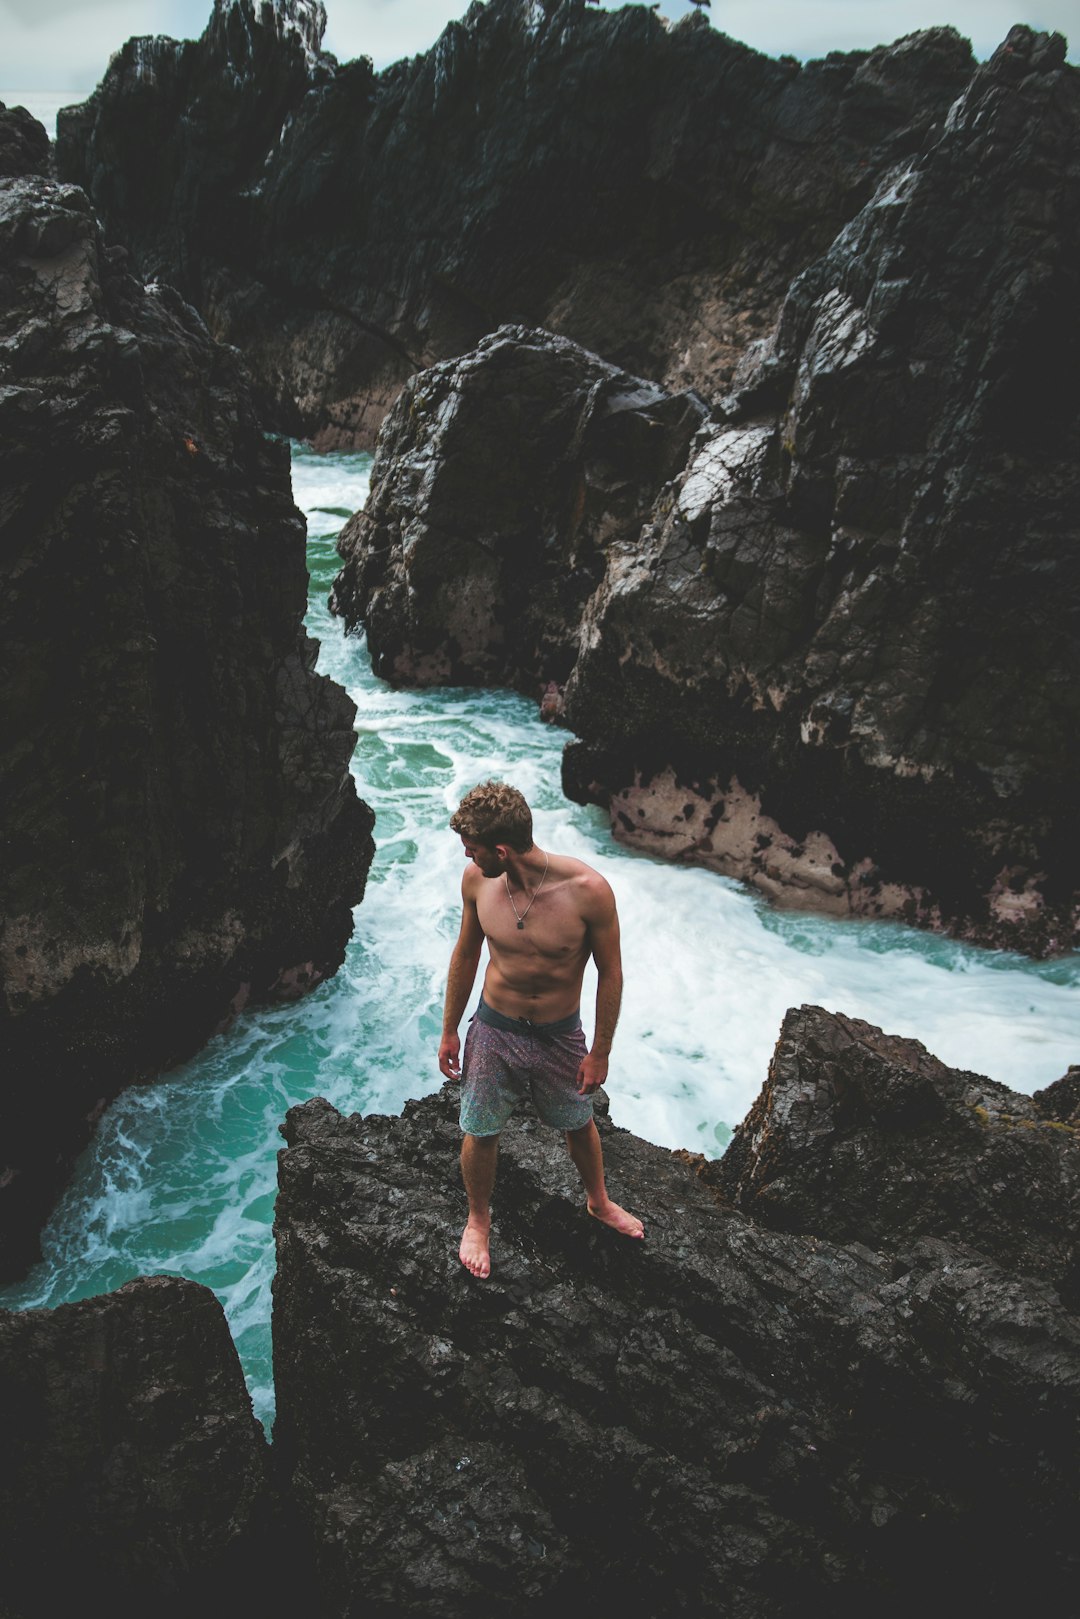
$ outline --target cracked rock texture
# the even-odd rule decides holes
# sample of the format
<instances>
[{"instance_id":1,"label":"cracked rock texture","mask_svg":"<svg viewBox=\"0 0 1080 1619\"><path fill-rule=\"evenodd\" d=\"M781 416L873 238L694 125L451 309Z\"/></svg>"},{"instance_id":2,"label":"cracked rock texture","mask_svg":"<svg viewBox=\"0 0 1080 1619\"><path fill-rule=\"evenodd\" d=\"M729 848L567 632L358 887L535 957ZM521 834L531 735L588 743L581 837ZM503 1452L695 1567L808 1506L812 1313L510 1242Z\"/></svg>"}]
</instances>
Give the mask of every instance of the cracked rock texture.
<instances>
[{"instance_id":1,"label":"cracked rock texture","mask_svg":"<svg viewBox=\"0 0 1080 1619\"><path fill-rule=\"evenodd\" d=\"M381 419L412 372L469 349L503 322L543 326L581 342L625 370L659 378L670 390L724 388L745 345L770 323L792 277L814 259L867 199L886 168L918 149L972 73L971 49L951 28L931 29L887 47L807 63L769 59L713 30L697 13L670 27L645 5L605 12L577 0L497 0L471 5L428 52L375 74L366 56L342 66L321 49L323 8L306 0L218 0L200 41L129 40L87 104L60 114L57 158L62 176L86 186L113 239L127 243L144 274L161 273L197 305L215 333L245 350L269 420L328 445L371 445Z\"/></svg>"},{"instance_id":2,"label":"cracked rock texture","mask_svg":"<svg viewBox=\"0 0 1080 1619\"><path fill-rule=\"evenodd\" d=\"M651 1619L676 1614L894 1616L966 1606L997 1616L1036 1606L1065 1619L1080 1570L1074 1534L1080 1331L1037 1244L1063 1251L1074 1223L1067 1206L1040 1205L1028 1245L985 1216L989 1195L974 1176L951 1174L948 1155L955 1136L977 1128L989 1141L981 1159L1016 1193L1043 1149L1075 1174L1075 1130L1049 1129L1010 1160L1011 1124L1031 1103L981 1081L988 1118L975 1118L966 1100L976 1076L949 1073L919 1048L811 1007L786 1019L767 1091L732 1153L738 1205L772 1164L814 1208L828 1156L769 1135L808 1092L842 1156L834 1095L873 1096L861 1156L850 1146L834 1203L825 1198L822 1226L839 1221L847 1194L869 1209L882 1157L913 1163L922 1143L936 1212L920 1226L884 1191L862 1239L765 1226L730 1200L701 1159L665 1151L601 1122L613 1196L646 1219L645 1243L622 1240L589 1218L560 1138L525 1116L505 1132L496 1194L492 1278L477 1283L455 1257L465 1207L458 1177L454 1087L407 1107L401 1118L344 1118L319 1099L289 1112L280 1164L273 1344L279 1409L274 1444L311 1544L319 1602L326 1615L546 1615L589 1607ZM939 1111L912 1108L929 1076Z\"/></svg>"},{"instance_id":3,"label":"cracked rock texture","mask_svg":"<svg viewBox=\"0 0 1080 1619\"><path fill-rule=\"evenodd\" d=\"M291 501L288 447L267 437L256 419L240 357L212 340L196 313L166 286L136 281L121 250L106 248L84 192L40 177L0 179L0 543L3 715L0 731L0 969L0 1274L17 1276L34 1257L38 1229L104 1104L126 1086L190 1055L249 1001L295 996L340 965L371 856L371 814L349 777L354 707L342 690L313 671L318 646L305 636L306 578L303 519Z\"/></svg>"},{"instance_id":4,"label":"cracked rock texture","mask_svg":"<svg viewBox=\"0 0 1080 1619\"><path fill-rule=\"evenodd\" d=\"M251 1404L221 1307L208 1289L174 1276L137 1279L113 1293L49 1311L0 1312L0 1406L4 1437L4 1465L0 1473L0 1610L16 1619L50 1619L75 1607L125 1616L234 1613L272 1552L269 1451Z\"/></svg>"}]
</instances>

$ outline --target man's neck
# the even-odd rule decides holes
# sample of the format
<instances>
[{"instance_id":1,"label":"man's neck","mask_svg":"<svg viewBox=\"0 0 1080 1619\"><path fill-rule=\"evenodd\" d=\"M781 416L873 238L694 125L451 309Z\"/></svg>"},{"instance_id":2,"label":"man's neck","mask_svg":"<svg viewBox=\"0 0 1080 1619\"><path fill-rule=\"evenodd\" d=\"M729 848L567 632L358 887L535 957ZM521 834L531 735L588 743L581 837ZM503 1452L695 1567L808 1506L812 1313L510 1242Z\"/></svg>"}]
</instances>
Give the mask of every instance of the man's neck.
<instances>
[{"instance_id":1,"label":"man's neck","mask_svg":"<svg viewBox=\"0 0 1080 1619\"><path fill-rule=\"evenodd\" d=\"M508 857L506 871L507 880L512 888L534 891L543 878L548 868L550 858L535 843L525 854L511 853Z\"/></svg>"}]
</instances>

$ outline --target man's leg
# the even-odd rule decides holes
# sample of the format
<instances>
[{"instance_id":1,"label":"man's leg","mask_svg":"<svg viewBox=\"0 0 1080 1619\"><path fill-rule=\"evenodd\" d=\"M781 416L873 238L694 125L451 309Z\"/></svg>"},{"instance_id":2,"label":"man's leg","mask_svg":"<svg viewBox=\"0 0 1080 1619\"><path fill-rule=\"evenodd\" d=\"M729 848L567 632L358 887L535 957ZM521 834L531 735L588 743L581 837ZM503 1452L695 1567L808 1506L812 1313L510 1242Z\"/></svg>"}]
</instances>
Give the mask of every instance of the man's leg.
<instances>
[{"instance_id":1,"label":"man's leg","mask_svg":"<svg viewBox=\"0 0 1080 1619\"><path fill-rule=\"evenodd\" d=\"M477 1136L467 1133L463 1137L461 1153L462 1174L469 1205L469 1215L459 1251L460 1262L474 1275L483 1278L490 1274L489 1236L490 1232L490 1203L495 1180L499 1141L499 1135Z\"/></svg>"},{"instance_id":2,"label":"man's leg","mask_svg":"<svg viewBox=\"0 0 1080 1619\"><path fill-rule=\"evenodd\" d=\"M605 1184L601 1142L595 1123L591 1118L586 1125L578 1130L566 1132L568 1150L586 1188L588 1212L621 1234L640 1239L644 1234L642 1222L613 1202L608 1196Z\"/></svg>"}]
</instances>

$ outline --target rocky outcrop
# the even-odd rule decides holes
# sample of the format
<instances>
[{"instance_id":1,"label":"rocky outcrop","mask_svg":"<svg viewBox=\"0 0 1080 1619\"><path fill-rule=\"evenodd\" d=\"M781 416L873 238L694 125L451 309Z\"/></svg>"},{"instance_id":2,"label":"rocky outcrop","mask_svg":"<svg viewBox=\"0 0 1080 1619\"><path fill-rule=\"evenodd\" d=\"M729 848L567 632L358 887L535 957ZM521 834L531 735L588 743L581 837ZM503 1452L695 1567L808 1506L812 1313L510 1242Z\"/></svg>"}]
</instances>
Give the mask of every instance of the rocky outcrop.
<instances>
[{"instance_id":1,"label":"rocky outcrop","mask_svg":"<svg viewBox=\"0 0 1080 1619\"><path fill-rule=\"evenodd\" d=\"M503 322L544 326L581 342L629 372L658 377L672 390L723 388L746 344L770 324L790 281L857 211L887 167L917 150L971 75L971 50L952 29L934 29L883 48L806 64L768 59L715 31L695 12L672 27L644 5L603 13L578 0L488 0L448 27L433 50L375 75L366 57L342 67L321 50L323 8L306 0L217 0L206 33L192 45L155 37L128 42L87 104L59 116L59 172L86 186L112 237L129 245L143 274L161 273L198 305L216 335L241 345L256 374L262 407L278 425L332 445L367 445L404 382L417 369L466 351Z\"/></svg>"},{"instance_id":2,"label":"rocky outcrop","mask_svg":"<svg viewBox=\"0 0 1080 1619\"><path fill-rule=\"evenodd\" d=\"M1078 1481L1074 1434L1080 1390L1080 1330L1058 1287L1058 1259L1038 1260L1040 1239L1062 1254L1075 1216L1040 1192L1029 1242L1009 1228L1032 1168L1075 1187L1076 1132L1022 1124L1031 1104L971 1075L951 1074L915 1046L808 1007L787 1017L766 1091L732 1150L731 1191L756 1214L774 1187L769 1226L731 1204L709 1166L602 1124L612 1193L647 1220L646 1242L630 1244L588 1218L562 1143L529 1118L513 1122L502 1140L492 1278L478 1283L459 1267L455 1244L463 1218L452 1085L392 1118L343 1118L321 1100L289 1112L277 1207L274 1351L278 1401L275 1446L311 1539L322 1612L462 1617L468 1613L538 1615L591 1607L641 1618L717 1611L744 1616L903 1614L965 1606L1003 1618L1022 1603L1064 1616L1080 1569L1071 1525ZM891 1194L923 1153L927 1169L899 1203ZM816 1234L844 1216L871 1241ZM950 1151L972 1131L984 1142L951 1168ZM935 1205L920 1225L914 1212L920 1189ZM896 1153L896 1176L878 1186L881 1165Z\"/></svg>"},{"instance_id":3,"label":"rocky outcrop","mask_svg":"<svg viewBox=\"0 0 1080 1619\"><path fill-rule=\"evenodd\" d=\"M46 128L22 106L8 108L0 101L0 177L49 173L50 143Z\"/></svg>"},{"instance_id":4,"label":"rocky outcrop","mask_svg":"<svg viewBox=\"0 0 1080 1619\"><path fill-rule=\"evenodd\" d=\"M1021 1095L980 1075L949 1069L915 1041L886 1036L866 1023L806 1007L787 1013L765 1087L720 1160L703 1168L706 1178L755 1221L776 1230L809 1233L842 1243L857 1242L876 1249L931 1238L960 1241L993 1257L998 1266L1045 1282L1072 1309L1080 1308L1080 1133L1075 1120L1076 1078L1072 1073L1035 1097Z\"/></svg>"},{"instance_id":5,"label":"rocky outcrop","mask_svg":"<svg viewBox=\"0 0 1080 1619\"><path fill-rule=\"evenodd\" d=\"M340 964L371 855L371 811L357 799L349 773L354 708L340 688L312 672L317 649L301 628L306 599L303 520L291 502L288 449L261 431L238 356L214 342L193 310L165 286L134 280L121 251L106 249L84 193L43 179L0 180L0 540L3 713L0 748L2 818L0 1096L0 1271L11 1277L31 1259L40 1223L103 1105L125 1086L189 1055L248 1002L298 994Z\"/></svg>"},{"instance_id":6,"label":"rocky outcrop","mask_svg":"<svg viewBox=\"0 0 1080 1619\"><path fill-rule=\"evenodd\" d=\"M748 879L775 901L845 916L894 917L1040 955L1071 947L1080 915L1080 858L1071 829L1080 779L1071 740L1080 724L1075 547L1077 406L1067 384L1077 354L1080 74L1063 63L1063 41L1018 28L957 101L943 129L891 171L825 255L794 282L773 335L748 358L737 389L696 433L685 468L672 478L677 436L650 461L645 430L614 459L573 430L600 363L563 345L536 397L538 335L503 331L469 356L414 379L380 437L369 507L345 530L337 600L351 620L366 620L379 671L396 680L504 680L529 692L558 687L556 710L582 739L567 751L563 782L570 796L607 805L616 836L654 852ZM438 619L450 596L460 604L439 637Z\"/></svg>"},{"instance_id":7,"label":"rocky outcrop","mask_svg":"<svg viewBox=\"0 0 1080 1619\"><path fill-rule=\"evenodd\" d=\"M21 1619L51 1619L75 1605L112 1614L226 1615L247 1599L271 1557L273 1516L268 1447L255 1418L221 1307L208 1289L173 1276L134 1280L114 1293L48 1311L0 1312L0 1404L4 1435L4 1465L0 1472L0 1607Z\"/></svg>"},{"instance_id":8,"label":"rocky outcrop","mask_svg":"<svg viewBox=\"0 0 1080 1619\"><path fill-rule=\"evenodd\" d=\"M363 623L375 673L395 683L417 685L456 683L513 685L538 694L545 682L562 685L575 665L582 613L604 575L606 554L633 545L659 491L684 466L692 437L709 413L697 394L669 395L657 385L629 376L567 341L543 332L507 326L484 340L474 354L418 374L403 390L380 435L370 502L347 524L338 544L344 563L330 604L351 629Z\"/></svg>"}]
</instances>

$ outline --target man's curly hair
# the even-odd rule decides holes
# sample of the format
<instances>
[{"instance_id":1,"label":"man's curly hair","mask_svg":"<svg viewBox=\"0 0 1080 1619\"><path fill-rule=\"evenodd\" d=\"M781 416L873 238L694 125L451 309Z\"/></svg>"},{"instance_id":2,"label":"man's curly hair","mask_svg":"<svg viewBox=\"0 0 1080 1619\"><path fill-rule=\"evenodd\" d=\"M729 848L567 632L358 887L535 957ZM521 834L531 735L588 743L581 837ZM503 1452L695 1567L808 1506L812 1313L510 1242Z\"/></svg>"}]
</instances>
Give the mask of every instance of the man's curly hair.
<instances>
[{"instance_id":1,"label":"man's curly hair","mask_svg":"<svg viewBox=\"0 0 1080 1619\"><path fill-rule=\"evenodd\" d=\"M533 845L532 813L524 797L517 789L504 782L489 780L475 787L463 797L449 824L456 833L491 848L504 843L519 853L526 853Z\"/></svg>"}]
</instances>

